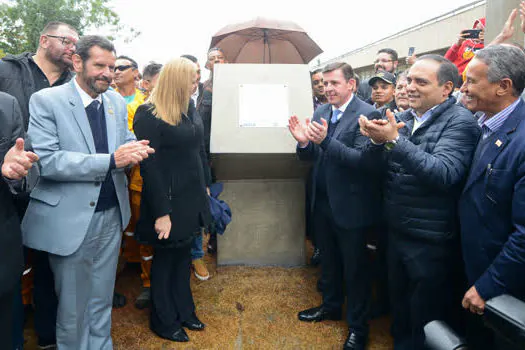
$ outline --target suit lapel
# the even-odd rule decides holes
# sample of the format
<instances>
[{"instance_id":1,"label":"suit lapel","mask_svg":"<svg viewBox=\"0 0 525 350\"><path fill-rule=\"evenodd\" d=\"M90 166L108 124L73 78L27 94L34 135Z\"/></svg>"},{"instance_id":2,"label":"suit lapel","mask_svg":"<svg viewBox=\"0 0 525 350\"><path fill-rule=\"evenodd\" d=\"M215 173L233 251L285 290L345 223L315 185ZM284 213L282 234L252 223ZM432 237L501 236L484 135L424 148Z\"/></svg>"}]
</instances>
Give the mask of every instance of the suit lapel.
<instances>
[{"instance_id":1,"label":"suit lapel","mask_svg":"<svg viewBox=\"0 0 525 350\"><path fill-rule=\"evenodd\" d=\"M71 109L73 115L80 129L86 143L91 154L96 152L93 136L86 112L79 94L74 85L73 79L70 83L70 87L71 91L69 98L69 102Z\"/></svg>"},{"instance_id":2,"label":"suit lapel","mask_svg":"<svg viewBox=\"0 0 525 350\"><path fill-rule=\"evenodd\" d=\"M344 130L351 129L353 124L357 123L358 118L356 114L358 106L357 97L354 95L351 102L350 102L337 125L333 135L336 140L340 133Z\"/></svg>"},{"instance_id":3,"label":"suit lapel","mask_svg":"<svg viewBox=\"0 0 525 350\"><path fill-rule=\"evenodd\" d=\"M114 152L116 148L116 118L114 109L110 98L104 94L102 94L103 104L105 115L107 134L108 146L108 150L110 154Z\"/></svg>"},{"instance_id":4,"label":"suit lapel","mask_svg":"<svg viewBox=\"0 0 525 350\"><path fill-rule=\"evenodd\" d=\"M472 164L472 168L466 183L464 190L465 191L481 176L485 173L486 169L490 168L497 157L510 142L512 137L511 135L516 129L523 118L523 102L520 102L516 108L497 132L489 137L489 140L484 140L489 144L486 144L483 153L477 157L479 160ZM479 140L478 147L482 147L482 139Z\"/></svg>"}]
</instances>

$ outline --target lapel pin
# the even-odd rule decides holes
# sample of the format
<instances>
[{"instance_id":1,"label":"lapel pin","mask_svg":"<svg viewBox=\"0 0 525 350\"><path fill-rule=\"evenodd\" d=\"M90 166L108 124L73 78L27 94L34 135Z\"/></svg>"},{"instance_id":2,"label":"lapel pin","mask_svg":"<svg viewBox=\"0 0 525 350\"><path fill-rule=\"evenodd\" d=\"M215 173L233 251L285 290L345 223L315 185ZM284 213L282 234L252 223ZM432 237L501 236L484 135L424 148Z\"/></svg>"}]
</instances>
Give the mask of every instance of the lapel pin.
<instances>
[{"instance_id":1,"label":"lapel pin","mask_svg":"<svg viewBox=\"0 0 525 350\"><path fill-rule=\"evenodd\" d=\"M498 139L495 143L497 147L501 147L502 143L503 142Z\"/></svg>"}]
</instances>

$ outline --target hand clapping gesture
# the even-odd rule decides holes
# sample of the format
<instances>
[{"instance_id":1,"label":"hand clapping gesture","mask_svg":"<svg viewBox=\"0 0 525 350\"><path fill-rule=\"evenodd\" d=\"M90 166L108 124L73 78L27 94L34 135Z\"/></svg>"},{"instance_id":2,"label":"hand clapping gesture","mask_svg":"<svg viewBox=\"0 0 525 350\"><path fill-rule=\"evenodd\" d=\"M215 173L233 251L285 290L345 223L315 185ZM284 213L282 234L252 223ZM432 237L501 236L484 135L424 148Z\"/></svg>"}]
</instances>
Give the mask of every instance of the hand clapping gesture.
<instances>
[{"instance_id":1,"label":"hand clapping gesture","mask_svg":"<svg viewBox=\"0 0 525 350\"><path fill-rule=\"evenodd\" d=\"M397 122L394 115L391 110L387 110L386 114L387 120L382 119L378 119L370 120L365 116L361 115L359 119L360 130L363 135L369 137L373 142L377 144L382 144L394 140L398 137L398 130L404 127L405 123L401 122Z\"/></svg>"},{"instance_id":2,"label":"hand clapping gesture","mask_svg":"<svg viewBox=\"0 0 525 350\"><path fill-rule=\"evenodd\" d=\"M308 125L310 124L310 120L307 118L304 124L300 122L298 117L294 115L289 118L289 123L288 128L294 139L298 142L300 147L306 147L310 141L308 138L307 133Z\"/></svg>"},{"instance_id":3,"label":"hand clapping gesture","mask_svg":"<svg viewBox=\"0 0 525 350\"><path fill-rule=\"evenodd\" d=\"M154 148L149 147L149 140L142 140L140 141L136 141L130 142L120 146L115 152L114 156L116 168L121 168L126 167L130 165L136 165L146 158L151 154L155 152Z\"/></svg>"}]
</instances>

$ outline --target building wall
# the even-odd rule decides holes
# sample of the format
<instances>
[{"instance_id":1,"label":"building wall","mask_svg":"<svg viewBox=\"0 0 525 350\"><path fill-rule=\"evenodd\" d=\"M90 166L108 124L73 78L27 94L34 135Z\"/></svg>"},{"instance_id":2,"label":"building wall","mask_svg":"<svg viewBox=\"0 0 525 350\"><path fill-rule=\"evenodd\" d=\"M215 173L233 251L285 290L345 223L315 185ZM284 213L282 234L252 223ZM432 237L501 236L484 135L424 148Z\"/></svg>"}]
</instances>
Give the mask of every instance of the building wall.
<instances>
[{"instance_id":1,"label":"building wall","mask_svg":"<svg viewBox=\"0 0 525 350\"><path fill-rule=\"evenodd\" d=\"M369 77L373 74L373 64L377 51L382 48L393 48L398 52L400 65L398 70L404 70L406 67L405 61L409 47L414 46L416 50L416 55L420 55L430 53L444 54L447 50L455 41L460 31L467 28L471 28L475 20L485 16L486 3L484 0L474 2L430 20L383 39L329 60L315 66L314 69L322 67L329 63L339 61L349 62L362 79Z\"/></svg>"}]
</instances>

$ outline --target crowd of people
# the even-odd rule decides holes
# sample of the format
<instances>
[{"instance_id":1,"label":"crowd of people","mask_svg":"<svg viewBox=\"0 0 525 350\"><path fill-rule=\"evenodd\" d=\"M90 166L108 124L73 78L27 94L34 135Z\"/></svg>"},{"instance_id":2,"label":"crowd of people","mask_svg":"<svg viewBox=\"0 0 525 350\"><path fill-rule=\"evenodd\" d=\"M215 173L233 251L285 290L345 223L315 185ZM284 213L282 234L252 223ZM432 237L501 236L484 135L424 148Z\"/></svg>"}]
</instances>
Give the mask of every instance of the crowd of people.
<instances>
[{"instance_id":1,"label":"crowd of people","mask_svg":"<svg viewBox=\"0 0 525 350\"><path fill-rule=\"evenodd\" d=\"M525 33L525 2L520 3L494 41L484 45L484 18L475 22L476 39L463 32L444 57L435 54L410 57L408 71L398 72L399 55L391 47L377 51L374 77L362 81L347 62L335 62L311 73L314 113L311 119L289 118L289 131L297 143L297 157L313 164L306 186L307 232L315 246L312 262L322 265L318 287L323 297L322 305L298 312L299 321L340 320L344 313L349 327L344 349L366 349L371 318L391 313L394 349L424 350L424 325L441 319L466 335L473 349L512 349L480 321L487 300L505 293L525 300L525 234L523 184L525 180L525 102L520 98L525 88L525 54L521 45L504 43L512 36L514 19L521 14L521 28ZM98 35L79 36L76 28L61 22L50 22L42 31L37 52L5 56L0 62L0 157L2 176L0 183L0 257L0 336L6 349L23 349L24 303L34 303L34 325L40 349L111 349L111 309L127 303L114 289L119 266L126 262L141 263L142 290L134 306L150 309L150 329L160 337L178 342L190 341L186 330L199 331L206 327L197 316L190 286L191 266L196 277L205 281L211 276L204 262L203 236L212 226L209 197L215 179L210 162L210 144L214 65L228 63L221 48L210 48L205 66L211 73L207 82L200 83L200 65L195 57L187 54L163 64L151 62L140 73L137 62L129 56L117 56L113 43ZM216 239L212 234L207 251L216 251ZM370 259L369 246L375 246L374 259Z\"/></svg>"},{"instance_id":2,"label":"crowd of people","mask_svg":"<svg viewBox=\"0 0 525 350\"><path fill-rule=\"evenodd\" d=\"M211 221L208 197L212 178L209 163L209 145L211 122L211 80L200 84L200 67L194 55L184 55L165 64L151 62L140 72L136 61L128 56L117 56L113 44L102 36L79 36L75 28L62 22L49 22L42 31L37 52L6 56L0 63L0 95L2 102L1 158L2 170L1 192L2 264L0 271L1 291L1 338L6 349L23 349L24 304L34 304L34 323L39 349L111 349L111 308L126 305L125 296L114 292L116 273L126 263L140 263L143 287L134 305L139 309L150 308L152 330L161 337L175 341L190 341L185 329L200 331L206 326L197 317L190 288L190 264L197 279L208 280L210 274L204 262L203 231L209 231ZM210 50L207 68L213 70L214 63L225 63L220 49ZM216 239L212 238L208 250L215 251Z\"/></svg>"},{"instance_id":3,"label":"crowd of people","mask_svg":"<svg viewBox=\"0 0 525 350\"><path fill-rule=\"evenodd\" d=\"M314 246L314 264L320 263L322 272L318 285L323 297L321 305L299 312L299 321L312 322L341 319L346 296L346 317L348 333L343 349L365 349L368 341L368 320L390 313L394 349L425 350L424 326L434 320L443 321L468 339L469 349L517 349L516 345L502 339L482 322L486 301L505 293L525 301L525 232L523 228L524 178L525 103L521 97L525 87L525 55L522 45L504 42L512 36L514 19L520 12L521 28L525 33L525 1L512 11L500 34L490 44L484 45L485 18L476 21L472 30L461 31L458 39L444 56L430 54L408 58L409 70L396 72L399 61L397 52L390 48L379 49L374 62L375 76L362 82L348 63L336 62L311 73L314 115L303 122L293 115L289 122L290 132L297 142L297 157L313 164L307 187L310 233ZM374 247L373 260L366 250ZM474 31L476 38L466 39Z\"/></svg>"}]
</instances>

